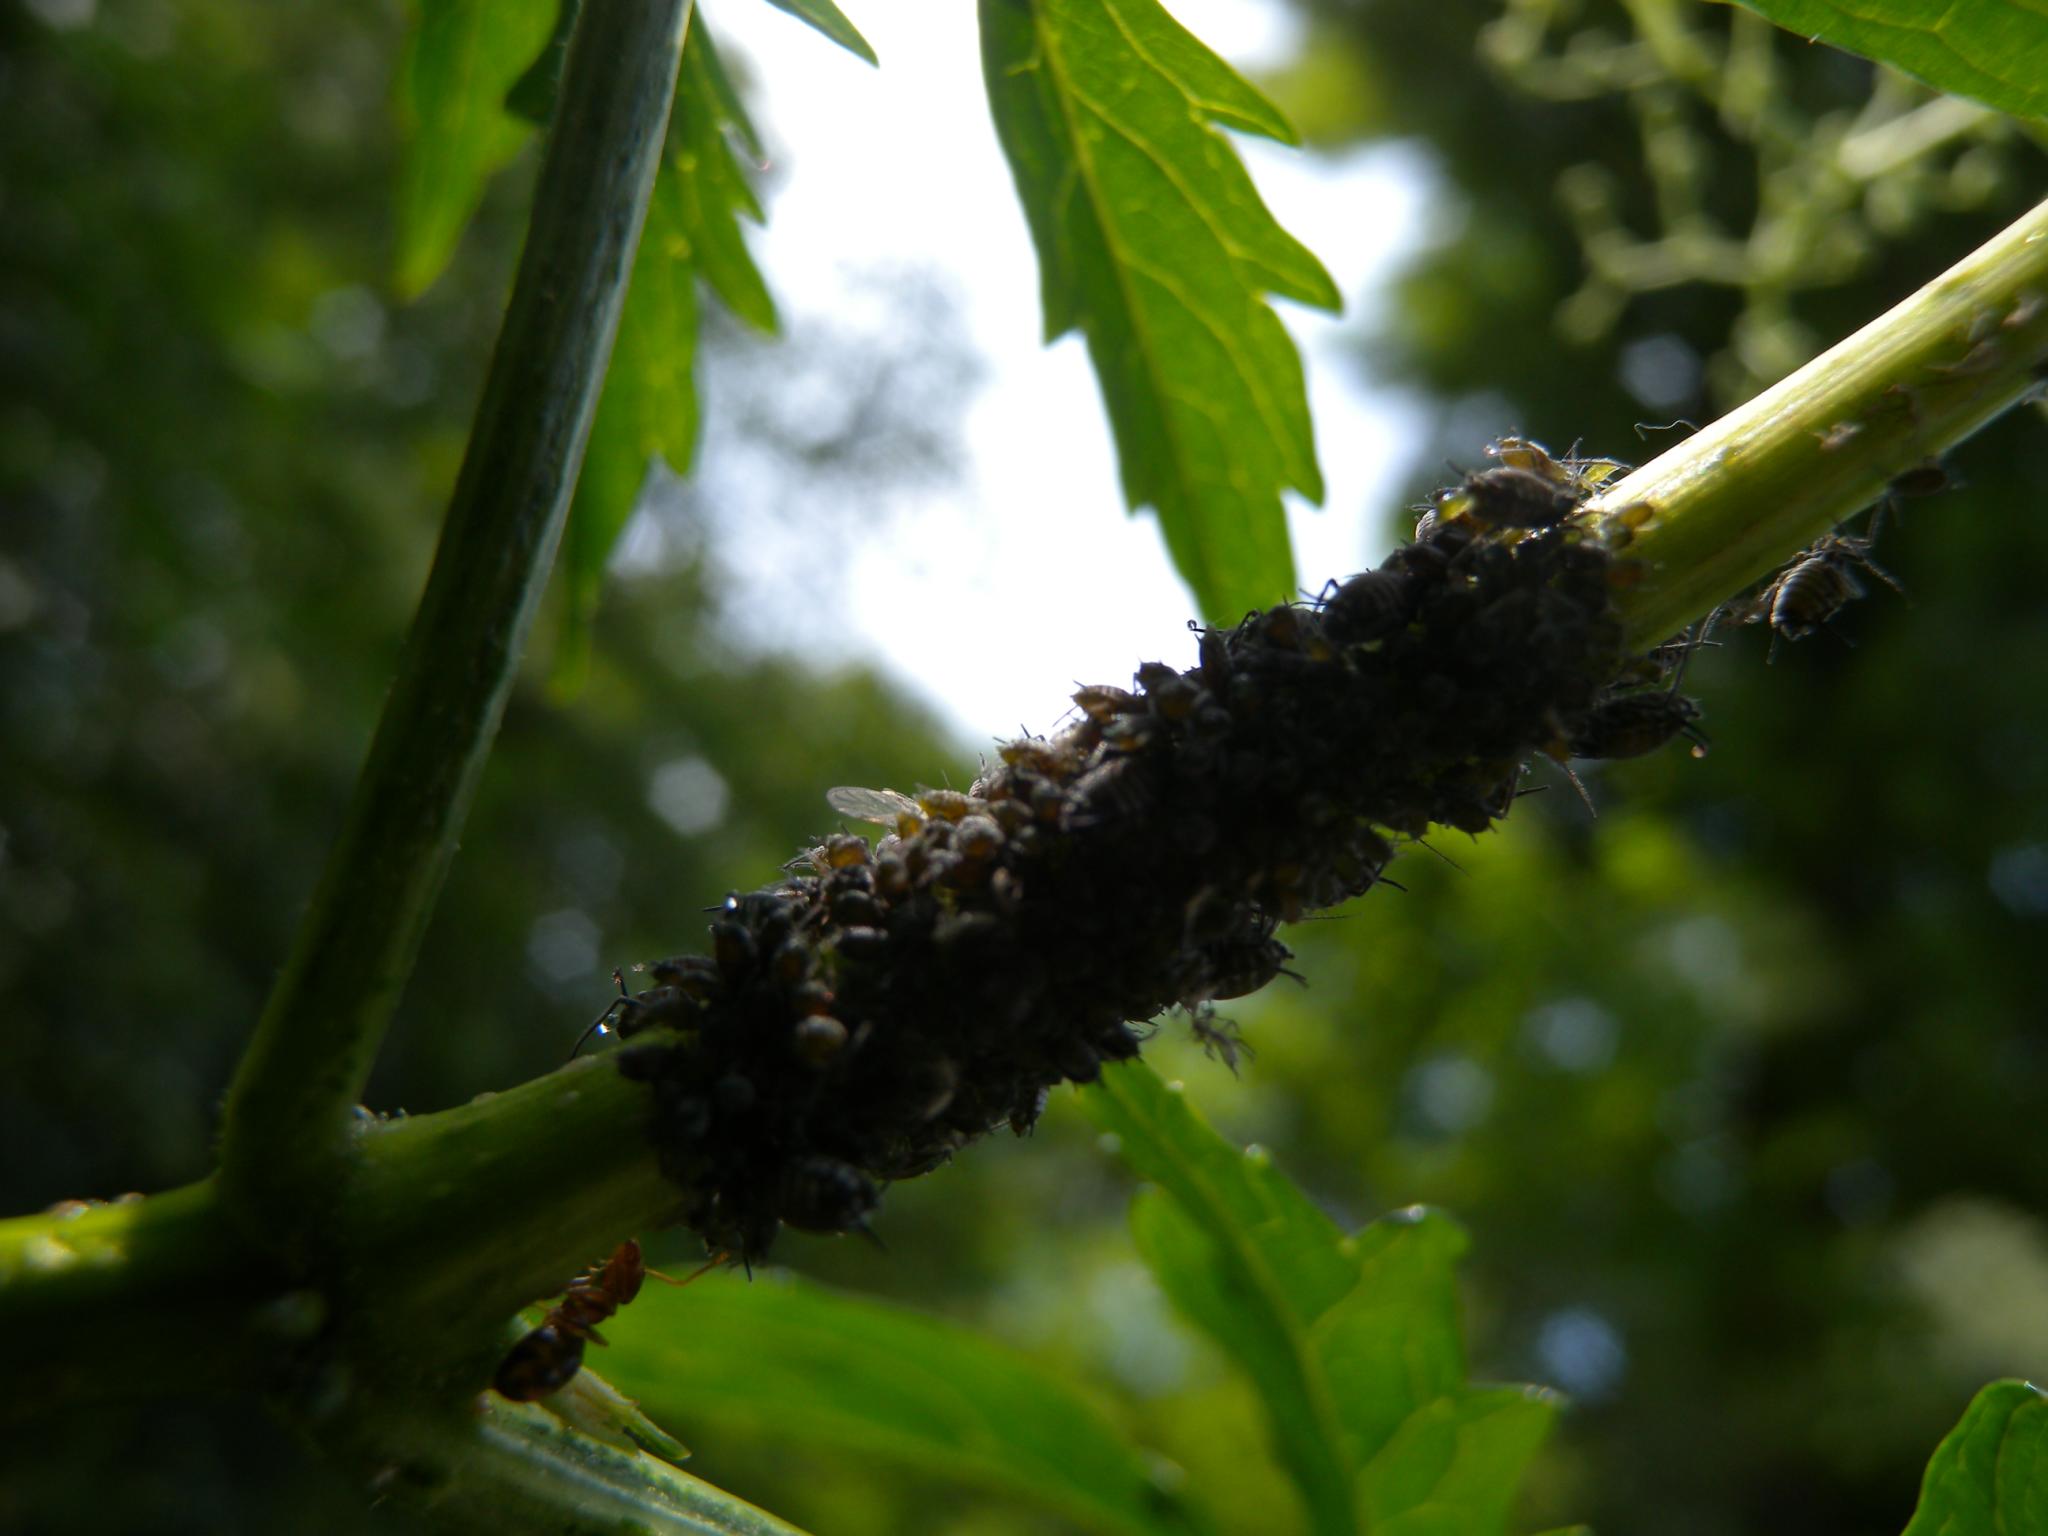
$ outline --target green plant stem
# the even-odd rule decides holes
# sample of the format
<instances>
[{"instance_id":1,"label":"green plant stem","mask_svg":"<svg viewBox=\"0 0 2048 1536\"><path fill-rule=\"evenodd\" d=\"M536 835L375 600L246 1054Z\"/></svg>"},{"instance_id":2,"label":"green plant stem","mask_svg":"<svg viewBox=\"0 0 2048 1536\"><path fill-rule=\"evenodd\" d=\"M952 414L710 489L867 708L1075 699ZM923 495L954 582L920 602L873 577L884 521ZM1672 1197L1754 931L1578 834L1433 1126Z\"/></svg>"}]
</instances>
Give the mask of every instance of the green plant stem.
<instances>
[{"instance_id":1,"label":"green plant stem","mask_svg":"<svg viewBox=\"0 0 2048 1536\"><path fill-rule=\"evenodd\" d=\"M1633 644L1653 645L1760 580L1836 525L1880 499L1899 475L1934 461L2002 412L2039 391L2048 375L2048 203L2044 203L1934 281L1798 371L1607 489L1589 503L1642 577L1619 601ZM1622 526L1647 514L1631 536Z\"/></svg>"},{"instance_id":2,"label":"green plant stem","mask_svg":"<svg viewBox=\"0 0 2048 1536\"><path fill-rule=\"evenodd\" d=\"M369 1330L396 1319L397 1348L416 1351L418 1338L465 1326L497 1330L510 1313L560 1289L573 1272L603 1259L622 1238L674 1222L684 1194L659 1172L647 1135L647 1089L623 1077L608 1057L595 1057L453 1110L381 1123L362 1143L358 1169L335 1213L335 1238L352 1260L374 1268L375 1306L364 1309Z\"/></svg>"},{"instance_id":3,"label":"green plant stem","mask_svg":"<svg viewBox=\"0 0 2048 1536\"><path fill-rule=\"evenodd\" d=\"M37 1389L5 1400L11 1410L33 1411L55 1402L259 1386L316 1393L318 1382L294 1380L292 1362L340 1356L357 1378L427 1382L444 1398L474 1394L489 1373L475 1358L496 1348L506 1319L633 1234L670 1222L683 1195L661 1176L645 1138L646 1090L620 1075L607 1058L591 1058L517 1087L438 1114L366 1123L358 1141L358 1172L333 1210L332 1246L346 1259L311 1285L294 1279L277 1257L251 1245L231 1220L214 1179L148 1198L59 1209L0 1222L0 1337L8 1338L8 1368Z\"/></svg>"},{"instance_id":4,"label":"green plant stem","mask_svg":"<svg viewBox=\"0 0 2048 1536\"><path fill-rule=\"evenodd\" d=\"M353 1112L440 890L560 538L608 361L672 101L689 0L622 0L585 7L570 46L524 253L427 587L341 836L228 1096L222 1146L222 1195L252 1233L299 1259L317 1239L351 1150Z\"/></svg>"},{"instance_id":5,"label":"green plant stem","mask_svg":"<svg viewBox=\"0 0 2048 1536\"><path fill-rule=\"evenodd\" d=\"M49 1212L0 1222L0 1335L8 1339L9 1376L24 1388L0 1396L0 1414L41 1412L54 1403L244 1388L261 1380L265 1362L304 1328L303 1319L315 1308L294 1299L267 1256L249 1247L222 1209L212 1180L157 1195L108 1203L69 1202Z\"/></svg>"}]
</instances>

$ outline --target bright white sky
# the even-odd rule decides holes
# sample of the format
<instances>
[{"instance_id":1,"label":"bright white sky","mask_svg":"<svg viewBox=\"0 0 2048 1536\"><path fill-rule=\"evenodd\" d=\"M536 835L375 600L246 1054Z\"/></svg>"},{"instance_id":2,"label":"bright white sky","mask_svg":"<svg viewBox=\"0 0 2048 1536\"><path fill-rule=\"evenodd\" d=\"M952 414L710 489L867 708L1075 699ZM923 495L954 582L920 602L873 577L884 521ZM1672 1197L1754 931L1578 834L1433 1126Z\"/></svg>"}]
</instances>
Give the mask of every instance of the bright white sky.
<instances>
[{"instance_id":1,"label":"bright white sky","mask_svg":"<svg viewBox=\"0 0 2048 1536\"><path fill-rule=\"evenodd\" d=\"M774 628L745 638L883 662L976 741L1046 728L1065 711L1074 681L1123 681L1142 658L1192 664L1191 601L1167 562L1153 517L1126 515L1101 400L1078 337L1043 347L1036 260L982 96L974 6L966 0L846 0L845 8L882 58L876 71L765 4L713 0L703 11L728 55L758 83L756 119L777 163L769 226L752 241L791 334L857 296L860 272L908 265L933 272L958 300L971 342L983 355L984 380L966 416L966 482L896 495L854 547L852 576L816 571L817 556L755 526L715 528L713 558L738 583L733 616L771 615ZM1341 320L1282 304L1280 312L1306 353L1328 509L1290 512L1300 577L1311 585L1374 559L1403 431L1400 401L1362 393L1340 352ZM1330 269L1354 316L1418 228L1424 173L1415 153L1378 148L1331 159L1243 137L1236 140L1273 211ZM1270 0L1166 0L1177 19L1245 70L1284 59L1293 42L1291 15Z\"/></svg>"}]
</instances>

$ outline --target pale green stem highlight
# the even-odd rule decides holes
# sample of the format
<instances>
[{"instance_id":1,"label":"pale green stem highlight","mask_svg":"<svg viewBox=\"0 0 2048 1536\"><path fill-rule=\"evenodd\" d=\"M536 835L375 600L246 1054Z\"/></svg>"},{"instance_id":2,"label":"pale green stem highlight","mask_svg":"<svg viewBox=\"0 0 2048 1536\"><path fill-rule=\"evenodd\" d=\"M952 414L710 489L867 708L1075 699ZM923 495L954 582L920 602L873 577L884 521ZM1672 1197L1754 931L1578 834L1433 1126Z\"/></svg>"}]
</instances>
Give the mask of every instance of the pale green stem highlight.
<instances>
[{"instance_id":1,"label":"pale green stem highlight","mask_svg":"<svg viewBox=\"0 0 2048 1536\"><path fill-rule=\"evenodd\" d=\"M1985 424L2042 388L2048 376L2048 203L2043 204L1903 302L1779 383L1600 493L1588 508L1640 578L1619 600L1633 645L1650 646L1743 592L1833 527L1879 500L1902 474L1930 465Z\"/></svg>"},{"instance_id":2,"label":"pale green stem highlight","mask_svg":"<svg viewBox=\"0 0 2048 1536\"><path fill-rule=\"evenodd\" d=\"M76 1204L0 1222L0 1335L9 1339L9 1369L38 1387L0 1405L0 1419L60 1402L266 1386L292 1397L318 1388L282 1369L296 1354L344 1359L361 1382L407 1381L444 1400L473 1394L486 1383L506 1318L605 1257L623 1238L674 1223L684 1196L659 1170L647 1139L647 1090L619 1074L610 1058L590 1058L513 1089L437 1114L367 1123L359 1138L357 1174L333 1209L332 1249L343 1257L312 1281L294 1278L275 1256L248 1243L228 1215L216 1180L117 1203Z\"/></svg>"}]
</instances>

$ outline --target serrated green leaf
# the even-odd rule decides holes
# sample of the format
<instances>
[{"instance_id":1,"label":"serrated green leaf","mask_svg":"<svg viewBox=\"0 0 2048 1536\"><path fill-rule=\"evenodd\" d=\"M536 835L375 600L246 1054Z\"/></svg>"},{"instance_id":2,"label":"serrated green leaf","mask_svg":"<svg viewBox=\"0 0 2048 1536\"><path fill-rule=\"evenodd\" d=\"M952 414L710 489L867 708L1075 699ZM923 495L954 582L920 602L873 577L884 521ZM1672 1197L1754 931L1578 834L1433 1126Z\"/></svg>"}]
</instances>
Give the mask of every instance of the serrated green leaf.
<instances>
[{"instance_id":1,"label":"serrated green leaf","mask_svg":"<svg viewBox=\"0 0 2048 1536\"><path fill-rule=\"evenodd\" d=\"M542 126L551 118L569 42L581 9L581 0L558 0L556 20L550 38L540 54L515 82L506 94L505 105L508 112Z\"/></svg>"},{"instance_id":2,"label":"serrated green leaf","mask_svg":"<svg viewBox=\"0 0 2048 1536\"><path fill-rule=\"evenodd\" d=\"M1212 123L1293 142L1279 112L1151 0L980 0L983 63L992 114L1038 249L1048 341L1077 329L1085 335L1117 442L1124 493L1132 508L1155 507L1173 560L1211 622L1233 622L1247 609L1291 597L1295 578L1281 496L1288 487L1320 501L1322 490L1299 355L1265 297L1275 295L1334 310L1339 295L1323 267L1266 210L1240 160Z\"/></svg>"},{"instance_id":3,"label":"serrated green leaf","mask_svg":"<svg viewBox=\"0 0 2048 1536\"><path fill-rule=\"evenodd\" d=\"M765 161L766 155L760 135L746 107L705 27L700 14L697 18L696 35L699 47L687 62L704 70L703 86L708 97L725 126L756 161Z\"/></svg>"},{"instance_id":4,"label":"serrated green leaf","mask_svg":"<svg viewBox=\"0 0 2048 1536\"><path fill-rule=\"evenodd\" d=\"M1970 98L2015 115L2048 120L2048 9L2038 0L1843 0L1741 0L1777 25L1812 39L1889 64L1942 91Z\"/></svg>"},{"instance_id":5,"label":"serrated green leaf","mask_svg":"<svg viewBox=\"0 0 2048 1536\"><path fill-rule=\"evenodd\" d=\"M1512 1498L1528 1464L1552 1426L1559 1398L1540 1389L1507 1387L1464 1392L1438 1399L1410 1415L1365 1469L1359 1484L1360 1522L1376 1536L1492 1536L1504 1530Z\"/></svg>"},{"instance_id":6,"label":"serrated green leaf","mask_svg":"<svg viewBox=\"0 0 2048 1536\"><path fill-rule=\"evenodd\" d=\"M1310 1507L1314 1530L1339 1533L1351 1528L1340 1507L1350 1480L1336 1406L1310 1366L1303 1340L1289 1318L1258 1294L1255 1280L1160 1190L1143 1191L1132 1207L1132 1230L1140 1253L1176 1309L1229 1355L1255 1387L1267 1414L1274 1453Z\"/></svg>"},{"instance_id":7,"label":"serrated green leaf","mask_svg":"<svg viewBox=\"0 0 2048 1536\"><path fill-rule=\"evenodd\" d=\"M743 239L740 216L762 223L765 214L728 140L729 130L756 144L758 138L730 82L710 34L697 18L682 63L668 159L662 171L677 198L676 223L687 248L685 256L733 313L762 331L772 333L779 327L775 305Z\"/></svg>"},{"instance_id":8,"label":"serrated green leaf","mask_svg":"<svg viewBox=\"0 0 2048 1536\"><path fill-rule=\"evenodd\" d=\"M1121 1536L1185 1536L1210 1529L1207 1519L1163 1486L1151 1461L1092 1398L1036 1361L937 1319L782 1278L714 1276L682 1292L645 1293L605 1328L615 1347L603 1363L607 1376L665 1422L687 1429L694 1419L755 1432L781 1446L814 1443L847 1448L1028 1501L1086 1529Z\"/></svg>"},{"instance_id":9,"label":"serrated green leaf","mask_svg":"<svg viewBox=\"0 0 2048 1536\"><path fill-rule=\"evenodd\" d=\"M1301 1492L1315 1531L1401 1532L1403 1536L1498 1529L1527 1462L1555 1412L1556 1395L1525 1387L1476 1389L1466 1383L1454 1268L1468 1241L1455 1221L1420 1208L1387 1217L1348 1239L1256 1149L1241 1153L1217 1136L1172 1088L1139 1063L1109 1069L1082 1097L1090 1117L1116 1138L1118 1156L1158 1187L1135 1200L1131 1221L1140 1251L1175 1307L1226 1352L1257 1388L1271 1424L1275 1453Z\"/></svg>"},{"instance_id":10,"label":"serrated green leaf","mask_svg":"<svg viewBox=\"0 0 2048 1536\"><path fill-rule=\"evenodd\" d=\"M1468 1244L1462 1228L1439 1212L1419 1210L1376 1222L1356 1239L1357 1284L1315 1327L1314 1344L1349 1436L1354 1465L1376 1454L1413 1412L1463 1388L1465 1371L1454 1266Z\"/></svg>"},{"instance_id":11,"label":"serrated green leaf","mask_svg":"<svg viewBox=\"0 0 2048 1536\"><path fill-rule=\"evenodd\" d=\"M562 653L571 668L579 661L607 561L657 457L681 475L693 459L700 424L694 374L699 318L698 280L707 282L732 312L766 332L777 327L777 310L744 240L739 217L761 220L761 208L725 136L737 104L701 16L694 19L685 49L665 159L657 176L604 390L591 432L562 550L568 616Z\"/></svg>"},{"instance_id":12,"label":"serrated green leaf","mask_svg":"<svg viewBox=\"0 0 2048 1536\"><path fill-rule=\"evenodd\" d=\"M1241 1153L1217 1136L1171 1087L1138 1062L1108 1070L1083 1096L1084 1107L1097 1124L1117 1137L1119 1154L1136 1172L1159 1186L1159 1193L1135 1200L1131 1220L1140 1251L1173 1303L1227 1353L1254 1384L1268 1413L1275 1453L1300 1491L1315 1532L1352 1532L1352 1462L1345 1452L1343 1419L1311 1338L1312 1325L1357 1283L1340 1231L1261 1155Z\"/></svg>"},{"instance_id":13,"label":"serrated green leaf","mask_svg":"<svg viewBox=\"0 0 2048 1536\"><path fill-rule=\"evenodd\" d=\"M399 74L398 109L402 154L399 181L394 285L408 299L423 291L442 272L492 173L509 160L532 132L532 125L506 110L506 96L546 46L556 19L556 0L422 0Z\"/></svg>"},{"instance_id":14,"label":"serrated green leaf","mask_svg":"<svg viewBox=\"0 0 2048 1536\"><path fill-rule=\"evenodd\" d=\"M1941 1442L1926 1468L1919 1505L1903 1536L2027 1536L2048 1530L2048 1395L2026 1382L2009 1380L1994 1383L1979 1391L1955 1429Z\"/></svg>"},{"instance_id":15,"label":"serrated green leaf","mask_svg":"<svg viewBox=\"0 0 2048 1536\"><path fill-rule=\"evenodd\" d=\"M803 21L828 38L873 65L880 63L873 49L850 21L831 0L768 0L777 8Z\"/></svg>"}]
</instances>

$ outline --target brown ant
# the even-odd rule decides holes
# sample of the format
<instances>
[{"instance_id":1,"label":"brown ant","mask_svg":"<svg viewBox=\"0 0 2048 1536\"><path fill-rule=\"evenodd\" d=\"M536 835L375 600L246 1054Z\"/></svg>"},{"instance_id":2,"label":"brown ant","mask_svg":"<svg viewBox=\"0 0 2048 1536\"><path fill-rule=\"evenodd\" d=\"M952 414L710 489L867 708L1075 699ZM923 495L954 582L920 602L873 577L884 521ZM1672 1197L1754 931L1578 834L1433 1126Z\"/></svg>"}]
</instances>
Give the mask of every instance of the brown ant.
<instances>
[{"instance_id":1,"label":"brown ant","mask_svg":"<svg viewBox=\"0 0 2048 1536\"><path fill-rule=\"evenodd\" d=\"M564 1388L581 1369L586 1341L607 1345L596 1327L636 1297L649 1275L672 1285L685 1285L719 1263L723 1256L715 1256L697 1271L680 1281L645 1266L639 1241L632 1239L622 1242L606 1262L575 1277L542 1322L513 1345L500 1364L493 1379L494 1390L512 1402L534 1402Z\"/></svg>"}]
</instances>

